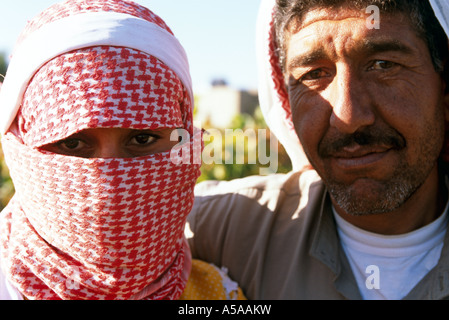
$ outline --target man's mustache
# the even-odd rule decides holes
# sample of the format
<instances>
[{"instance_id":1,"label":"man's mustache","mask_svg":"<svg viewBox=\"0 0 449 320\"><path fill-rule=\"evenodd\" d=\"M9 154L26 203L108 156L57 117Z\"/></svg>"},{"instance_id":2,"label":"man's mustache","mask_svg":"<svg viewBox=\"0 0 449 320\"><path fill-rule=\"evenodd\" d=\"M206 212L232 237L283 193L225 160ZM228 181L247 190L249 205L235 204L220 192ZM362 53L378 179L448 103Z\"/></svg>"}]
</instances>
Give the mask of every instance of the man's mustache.
<instances>
[{"instance_id":1,"label":"man's mustache","mask_svg":"<svg viewBox=\"0 0 449 320\"><path fill-rule=\"evenodd\" d=\"M381 146L386 148L399 150L405 148L406 142L402 135L392 128L384 129L369 127L351 134L342 134L325 136L319 145L318 152L321 157L329 157L340 152L345 148L357 145L362 146L371 147Z\"/></svg>"}]
</instances>

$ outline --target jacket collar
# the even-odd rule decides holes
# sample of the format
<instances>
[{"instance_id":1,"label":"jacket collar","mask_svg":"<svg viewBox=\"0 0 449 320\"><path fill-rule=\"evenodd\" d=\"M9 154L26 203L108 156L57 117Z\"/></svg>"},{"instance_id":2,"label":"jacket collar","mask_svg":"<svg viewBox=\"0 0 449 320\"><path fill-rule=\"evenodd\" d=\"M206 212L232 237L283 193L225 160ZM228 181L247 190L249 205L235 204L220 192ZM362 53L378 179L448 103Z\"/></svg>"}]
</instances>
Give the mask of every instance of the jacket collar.
<instances>
[{"instance_id":1,"label":"jacket collar","mask_svg":"<svg viewBox=\"0 0 449 320\"><path fill-rule=\"evenodd\" d=\"M449 298L449 232L446 233L444 244L438 264L420 281L404 299L409 300L422 300L426 299L431 300L441 300Z\"/></svg>"},{"instance_id":2,"label":"jacket collar","mask_svg":"<svg viewBox=\"0 0 449 320\"><path fill-rule=\"evenodd\" d=\"M336 224L332 212L332 206L329 194L325 191L322 197L321 206L313 235L313 240L309 254L324 264L335 274L334 283L335 289L346 298L356 300L362 299L354 275L339 240ZM449 298L449 232L447 232L445 237L444 244L438 264L420 281L404 299L426 299L437 300ZM446 167L442 165L442 172L447 180L449 178L449 174Z\"/></svg>"},{"instance_id":3,"label":"jacket collar","mask_svg":"<svg viewBox=\"0 0 449 320\"><path fill-rule=\"evenodd\" d=\"M360 300L361 296L355 279L348 261L340 243L335 222L332 214L332 210L330 198L326 191L323 196L318 222L314 231L312 245L310 251L311 256L317 259L327 266L335 275L334 284L337 291L347 299Z\"/></svg>"}]
</instances>

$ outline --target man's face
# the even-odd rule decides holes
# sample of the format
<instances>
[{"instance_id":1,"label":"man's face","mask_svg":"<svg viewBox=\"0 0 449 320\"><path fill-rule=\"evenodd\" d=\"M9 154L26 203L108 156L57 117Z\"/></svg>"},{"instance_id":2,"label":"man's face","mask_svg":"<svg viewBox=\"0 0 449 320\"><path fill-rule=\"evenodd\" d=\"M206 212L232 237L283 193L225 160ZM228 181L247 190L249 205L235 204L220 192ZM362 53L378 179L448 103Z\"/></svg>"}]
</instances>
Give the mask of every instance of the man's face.
<instances>
[{"instance_id":1,"label":"man's face","mask_svg":"<svg viewBox=\"0 0 449 320\"><path fill-rule=\"evenodd\" d=\"M335 205L352 215L389 212L400 207L428 178L431 172L436 170L436 163L443 145L445 119L444 84L440 76L434 69L426 43L418 37L408 20L399 15L385 15L381 17L380 29L368 29L366 14L345 8L335 12L324 9L317 9L307 13L299 27L291 31L286 41L286 71L292 115L297 134L311 163L328 186Z\"/></svg>"}]
</instances>

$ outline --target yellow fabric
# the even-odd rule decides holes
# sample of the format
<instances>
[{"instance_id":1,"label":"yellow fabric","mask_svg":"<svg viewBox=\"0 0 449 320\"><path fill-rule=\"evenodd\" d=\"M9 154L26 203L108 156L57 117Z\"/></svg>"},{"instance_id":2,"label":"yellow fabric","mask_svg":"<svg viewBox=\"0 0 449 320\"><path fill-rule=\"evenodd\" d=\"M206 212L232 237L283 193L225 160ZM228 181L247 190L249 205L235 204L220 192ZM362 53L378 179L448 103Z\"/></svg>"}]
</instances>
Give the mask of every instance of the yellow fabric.
<instances>
[{"instance_id":1,"label":"yellow fabric","mask_svg":"<svg viewBox=\"0 0 449 320\"><path fill-rule=\"evenodd\" d=\"M180 298L180 300L247 300L241 289L236 284L234 289L228 285L228 284L233 282L225 274L221 274L218 268L211 264L197 260L193 260L191 273L184 292Z\"/></svg>"}]
</instances>

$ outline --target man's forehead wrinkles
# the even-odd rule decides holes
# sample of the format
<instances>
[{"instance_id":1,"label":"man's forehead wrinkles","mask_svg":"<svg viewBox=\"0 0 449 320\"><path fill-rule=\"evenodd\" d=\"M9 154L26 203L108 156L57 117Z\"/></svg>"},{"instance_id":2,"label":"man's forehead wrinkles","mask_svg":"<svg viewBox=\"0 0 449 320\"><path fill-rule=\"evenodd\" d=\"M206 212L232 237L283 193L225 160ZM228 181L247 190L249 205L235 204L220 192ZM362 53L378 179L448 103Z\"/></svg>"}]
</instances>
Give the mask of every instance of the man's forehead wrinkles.
<instances>
[{"instance_id":1,"label":"man's forehead wrinkles","mask_svg":"<svg viewBox=\"0 0 449 320\"><path fill-rule=\"evenodd\" d=\"M321 18L315 17L317 18L302 21L301 23L296 25L296 29L295 32L308 27L314 24L322 23L326 23L329 27L329 25L338 26L339 23L344 22L354 22L360 20L360 17L349 17L336 19L328 18Z\"/></svg>"},{"instance_id":2,"label":"man's forehead wrinkles","mask_svg":"<svg viewBox=\"0 0 449 320\"><path fill-rule=\"evenodd\" d=\"M324 45L323 41L335 41L339 34L342 34L343 37L355 39L378 38L383 37L377 34L379 30L370 30L366 28L366 21L367 15L363 12L351 9L346 11L335 12L320 8L316 8L306 14L291 24L286 37L287 41L296 35L301 34L301 41L310 41L313 45L314 37L318 34L326 32L331 38L319 39ZM389 14L384 16L390 23L393 21L397 24L399 28L406 26L412 28L408 21L405 22L402 14ZM368 49L369 44L364 47L360 45L360 49ZM339 33L342 29L346 34Z\"/></svg>"},{"instance_id":3,"label":"man's forehead wrinkles","mask_svg":"<svg viewBox=\"0 0 449 320\"><path fill-rule=\"evenodd\" d=\"M290 56L295 60L293 63L296 65L311 63L314 61L328 57L335 57L338 55L337 51L344 50L354 42L354 38L360 38L356 29L352 28L349 29L345 28L343 33L338 31L343 27L340 22L345 21L344 26L348 22L359 20L358 18L349 18L338 20L319 19L314 22L317 24L311 23L306 27L302 27L296 32L292 32L289 36L289 44L287 47L287 51L292 48ZM299 52L294 53L294 50L298 50Z\"/></svg>"},{"instance_id":4,"label":"man's forehead wrinkles","mask_svg":"<svg viewBox=\"0 0 449 320\"><path fill-rule=\"evenodd\" d=\"M366 19L369 15L366 14L365 10L352 9L348 8L344 10L335 10L327 8L317 7L313 8L309 11L297 16L291 20L288 26L290 32L296 32L313 24L322 22L329 23L335 22L336 23L346 21L356 20L361 19Z\"/></svg>"}]
</instances>

